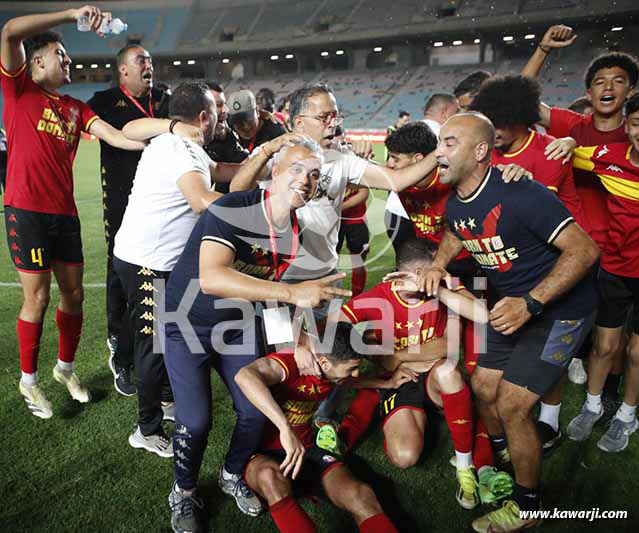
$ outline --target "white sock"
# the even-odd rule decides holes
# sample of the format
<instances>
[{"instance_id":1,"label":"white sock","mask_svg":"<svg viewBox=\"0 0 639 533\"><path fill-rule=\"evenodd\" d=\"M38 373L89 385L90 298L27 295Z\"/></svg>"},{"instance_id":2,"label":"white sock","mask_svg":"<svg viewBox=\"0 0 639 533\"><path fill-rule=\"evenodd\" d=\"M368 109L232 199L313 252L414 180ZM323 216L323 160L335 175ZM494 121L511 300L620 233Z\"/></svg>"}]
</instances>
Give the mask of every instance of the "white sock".
<instances>
[{"instance_id":1,"label":"white sock","mask_svg":"<svg viewBox=\"0 0 639 533\"><path fill-rule=\"evenodd\" d=\"M599 413L602 409L601 394L593 395L587 392L587 396L585 404L586 408L590 411L594 413Z\"/></svg>"},{"instance_id":2,"label":"white sock","mask_svg":"<svg viewBox=\"0 0 639 533\"><path fill-rule=\"evenodd\" d=\"M616 413L615 417L625 423L631 423L635 418L637 406L631 406L623 402Z\"/></svg>"},{"instance_id":3,"label":"white sock","mask_svg":"<svg viewBox=\"0 0 639 533\"><path fill-rule=\"evenodd\" d=\"M37 384L38 379L38 375L37 370L36 372L32 374L23 372L21 374L21 382L24 386L31 387Z\"/></svg>"},{"instance_id":4,"label":"white sock","mask_svg":"<svg viewBox=\"0 0 639 533\"><path fill-rule=\"evenodd\" d=\"M58 358L57 365L59 370L66 372L73 372L74 370L74 362L65 362L59 359Z\"/></svg>"},{"instance_id":5,"label":"white sock","mask_svg":"<svg viewBox=\"0 0 639 533\"><path fill-rule=\"evenodd\" d=\"M557 405L553 405L547 404L542 401L541 400L540 405L541 406L538 420L541 422L544 422L552 427L555 432L558 431L559 425L559 417L561 406L561 402Z\"/></svg>"},{"instance_id":6,"label":"white sock","mask_svg":"<svg viewBox=\"0 0 639 533\"><path fill-rule=\"evenodd\" d=\"M223 466L222 471L222 477L227 480L234 479L235 479L239 476L237 474L233 474L228 472L225 467L226 466Z\"/></svg>"},{"instance_id":7,"label":"white sock","mask_svg":"<svg viewBox=\"0 0 639 533\"><path fill-rule=\"evenodd\" d=\"M473 466L472 457L472 452L460 452L455 449L456 461L456 468L467 468Z\"/></svg>"}]
</instances>

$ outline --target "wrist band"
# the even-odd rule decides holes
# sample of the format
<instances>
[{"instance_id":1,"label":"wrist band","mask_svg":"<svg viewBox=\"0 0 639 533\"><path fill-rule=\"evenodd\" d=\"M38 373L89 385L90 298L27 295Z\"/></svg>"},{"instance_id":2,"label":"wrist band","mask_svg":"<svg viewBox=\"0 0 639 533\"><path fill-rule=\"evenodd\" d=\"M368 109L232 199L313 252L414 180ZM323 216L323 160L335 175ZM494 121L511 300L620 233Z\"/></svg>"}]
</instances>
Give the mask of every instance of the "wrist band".
<instances>
[{"instance_id":1,"label":"wrist band","mask_svg":"<svg viewBox=\"0 0 639 533\"><path fill-rule=\"evenodd\" d=\"M539 50L540 49L546 54L548 54L550 52L550 48L547 49L545 48L540 44L538 46Z\"/></svg>"},{"instance_id":2,"label":"wrist band","mask_svg":"<svg viewBox=\"0 0 639 533\"><path fill-rule=\"evenodd\" d=\"M263 152L267 157L269 159L271 158L273 154L269 154L266 149L266 143L262 145L261 148Z\"/></svg>"},{"instance_id":3,"label":"wrist band","mask_svg":"<svg viewBox=\"0 0 639 533\"><path fill-rule=\"evenodd\" d=\"M169 126L169 133L173 134L174 132L174 128L177 123L180 122L179 120L175 119L173 120L172 120Z\"/></svg>"}]
</instances>

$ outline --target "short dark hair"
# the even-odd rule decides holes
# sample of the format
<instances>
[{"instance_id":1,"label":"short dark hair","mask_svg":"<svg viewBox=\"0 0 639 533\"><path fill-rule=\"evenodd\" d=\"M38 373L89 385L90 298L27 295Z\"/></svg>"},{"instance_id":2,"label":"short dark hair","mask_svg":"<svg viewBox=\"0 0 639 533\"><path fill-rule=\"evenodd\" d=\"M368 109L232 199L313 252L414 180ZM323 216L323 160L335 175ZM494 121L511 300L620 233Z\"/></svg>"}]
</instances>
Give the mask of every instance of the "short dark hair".
<instances>
[{"instance_id":1,"label":"short dark hair","mask_svg":"<svg viewBox=\"0 0 639 533\"><path fill-rule=\"evenodd\" d=\"M272 112L274 111L275 95L271 89L267 88L262 88L255 95L257 104L259 108Z\"/></svg>"},{"instance_id":2,"label":"short dark hair","mask_svg":"<svg viewBox=\"0 0 639 533\"><path fill-rule=\"evenodd\" d=\"M204 84L199 82L186 82L178 86L172 94L169 105L169 113L170 117L191 120L195 119L201 111L206 110L210 104L210 100L206 97L210 89Z\"/></svg>"},{"instance_id":3,"label":"short dark hair","mask_svg":"<svg viewBox=\"0 0 639 533\"><path fill-rule=\"evenodd\" d=\"M426 261L430 263L434 260L435 255L437 251L437 246L432 240L414 237L411 237L402 242L397 253L397 267L400 269L415 261Z\"/></svg>"},{"instance_id":4,"label":"short dark hair","mask_svg":"<svg viewBox=\"0 0 639 533\"><path fill-rule=\"evenodd\" d=\"M529 127L541 120L539 109L541 94L541 87L537 81L521 75L510 75L494 77L483 83L480 90L474 99L470 109L481 113L488 117L496 128L508 127L522 124Z\"/></svg>"},{"instance_id":5,"label":"short dark hair","mask_svg":"<svg viewBox=\"0 0 639 533\"><path fill-rule=\"evenodd\" d=\"M136 48L140 48L145 49L142 45L138 43L139 44L130 43L125 46L118 51L116 56L116 60L117 66L118 67L121 65L124 60L124 58L129 50Z\"/></svg>"},{"instance_id":6,"label":"short dark hair","mask_svg":"<svg viewBox=\"0 0 639 533\"><path fill-rule=\"evenodd\" d=\"M223 93L224 89L222 85L218 82L214 80L212 81L206 82L206 84L210 90L212 90L219 93Z\"/></svg>"},{"instance_id":7,"label":"short dark hair","mask_svg":"<svg viewBox=\"0 0 639 533\"><path fill-rule=\"evenodd\" d=\"M344 134L344 133L343 129L341 125L336 125L334 133L335 138L336 137L338 137Z\"/></svg>"},{"instance_id":8,"label":"short dark hair","mask_svg":"<svg viewBox=\"0 0 639 533\"><path fill-rule=\"evenodd\" d=\"M399 118L402 118L406 116L410 116L410 112L408 112L404 110L400 110L399 113Z\"/></svg>"},{"instance_id":9,"label":"short dark hair","mask_svg":"<svg viewBox=\"0 0 639 533\"><path fill-rule=\"evenodd\" d=\"M29 64L35 54L50 43L61 43L64 47L64 42L60 33L53 31L46 31L25 40L24 44L27 66Z\"/></svg>"},{"instance_id":10,"label":"short dark hair","mask_svg":"<svg viewBox=\"0 0 639 533\"><path fill-rule=\"evenodd\" d=\"M402 126L391 133L385 140L385 144L388 151L397 153L406 154L420 153L424 155L427 155L436 149L438 142L437 138L433 131L423 122L419 121L409 123Z\"/></svg>"},{"instance_id":11,"label":"short dark hair","mask_svg":"<svg viewBox=\"0 0 639 533\"><path fill-rule=\"evenodd\" d=\"M295 118L304 111L308 99L318 94L327 94L332 95L333 93L332 89L327 84L322 83L311 85L306 85L292 92L290 96L289 113L289 124L293 126Z\"/></svg>"},{"instance_id":12,"label":"short dark hair","mask_svg":"<svg viewBox=\"0 0 639 533\"><path fill-rule=\"evenodd\" d=\"M428 98L425 103L423 112L425 114L433 109L442 105L449 105L455 98L454 94L440 93L435 93Z\"/></svg>"},{"instance_id":13,"label":"short dark hair","mask_svg":"<svg viewBox=\"0 0 639 533\"><path fill-rule=\"evenodd\" d=\"M593 106L591 100L584 96L583 96L574 100L568 107L569 110L576 112L580 114L584 114L587 108L592 108Z\"/></svg>"},{"instance_id":14,"label":"short dark hair","mask_svg":"<svg viewBox=\"0 0 639 533\"><path fill-rule=\"evenodd\" d=\"M326 357L332 361L339 362L357 359L357 360L364 359L364 355L355 350L351 341L351 335L359 335L351 323L343 322L339 322L336 326L333 343L328 351L319 351L318 355ZM331 330L327 328L327 334Z\"/></svg>"},{"instance_id":15,"label":"short dark hair","mask_svg":"<svg viewBox=\"0 0 639 533\"><path fill-rule=\"evenodd\" d=\"M607 68L618 67L624 70L628 75L631 87L636 86L639 76L639 65L636 58L630 54L619 52L613 52L595 58L587 67L584 80L586 89L590 89L592 83L597 72L602 69Z\"/></svg>"},{"instance_id":16,"label":"short dark hair","mask_svg":"<svg viewBox=\"0 0 639 533\"><path fill-rule=\"evenodd\" d=\"M483 70L479 70L473 72L460 81L453 90L454 95L457 97L468 93L473 95L478 92L483 82L490 78L491 74L488 72Z\"/></svg>"},{"instance_id":17,"label":"short dark hair","mask_svg":"<svg viewBox=\"0 0 639 533\"><path fill-rule=\"evenodd\" d=\"M635 94L626 101L625 106L625 115L628 116L638 111L639 111L639 94Z\"/></svg>"}]
</instances>

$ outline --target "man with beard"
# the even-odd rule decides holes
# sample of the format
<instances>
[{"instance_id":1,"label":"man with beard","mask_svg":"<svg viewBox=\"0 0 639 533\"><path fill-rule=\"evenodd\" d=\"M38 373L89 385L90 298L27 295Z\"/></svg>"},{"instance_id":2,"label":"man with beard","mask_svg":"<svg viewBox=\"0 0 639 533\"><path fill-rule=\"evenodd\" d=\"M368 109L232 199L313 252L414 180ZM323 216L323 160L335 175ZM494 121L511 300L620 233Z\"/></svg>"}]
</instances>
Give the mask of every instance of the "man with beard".
<instances>
[{"instance_id":1,"label":"man with beard","mask_svg":"<svg viewBox=\"0 0 639 533\"><path fill-rule=\"evenodd\" d=\"M495 142L495 130L488 118L476 113L465 113L448 119L441 131L441 140L436 152L442 182L451 184L457 192L448 199L446 210L448 228L441 242L432 266L418 281L418 287L429 295L435 295L446 272L445 267L465 247L486 273L497 294L498 301L490 311L486 353L480 354L471 381L478 401L479 411L494 444L507 443L515 474L516 483L512 499L507 500L501 508L474 521L473 528L479 532L516 530L535 525L538 520L524 516L520 511L534 511L540 509L541 445L531 411L542 396L557 383L592 324L595 301L594 287L586 275L599 256L599 250L553 193L532 179L504 185L499 169L491 165L491 155Z\"/></svg>"},{"instance_id":2,"label":"man with beard","mask_svg":"<svg viewBox=\"0 0 639 533\"><path fill-rule=\"evenodd\" d=\"M100 141L100 161L105 233L107 248L106 301L107 315L107 344L110 352L109 365L114 375L115 388L121 394L128 396L135 394L136 390L131 375L133 364L133 339L126 316L126 296L122 284L113 267L113 249L115 236L122 222L136 170L142 151L128 151L112 147L108 143ZM114 127L121 130L129 121L144 117L167 117L169 99L166 93L154 87L152 57L141 45L127 45L117 53L117 64L119 79L119 86L95 93L88 103L93 111ZM168 393L165 400L173 400Z\"/></svg>"},{"instance_id":3,"label":"man with beard","mask_svg":"<svg viewBox=\"0 0 639 533\"><path fill-rule=\"evenodd\" d=\"M213 163L201 147L212 140L217 119L215 100L209 89L201 83L185 83L176 89L171 99L169 112L172 120L169 133L154 138L142 154L121 226L115 237L114 254L114 266L126 292L131 329L134 333L134 354L136 374L138 379L138 426L128 439L131 446L145 449L164 457L173 457L172 446L162 427L163 413L161 406L162 391L166 376L162 355L153 351L153 316L157 295L152 283L156 279L167 279L179 257L199 214L214 200L222 196L211 188L211 180L229 180L235 170L225 165ZM201 138L196 142L172 132L178 120L200 130ZM135 122L124 128L134 127Z\"/></svg>"}]
</instances>

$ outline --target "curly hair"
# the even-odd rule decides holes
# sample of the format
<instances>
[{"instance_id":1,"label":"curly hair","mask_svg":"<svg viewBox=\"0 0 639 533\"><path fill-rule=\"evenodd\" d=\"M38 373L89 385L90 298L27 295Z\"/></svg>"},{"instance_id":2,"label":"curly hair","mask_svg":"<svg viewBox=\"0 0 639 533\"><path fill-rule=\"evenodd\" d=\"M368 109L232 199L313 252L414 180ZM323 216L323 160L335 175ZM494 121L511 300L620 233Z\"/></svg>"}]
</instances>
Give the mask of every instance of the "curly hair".
<instances>
[{"instance_id":1,"label":"curly hair","mask_svg":"<svg viewBox=\"0 0 639 533\"><path fill-rule=\"evenodd\" d=\"M419 121L406 124L393 132L385 140L385 144L388 151L403 154L408 154L419 153L426 155L430 153L436 149L438 141L436 136L430 128L423 122Z\"/></svg>"},{"instance_id":2,"label":"curly hair","mask_svg":"<svg viewBox=\"0 0 639 533\"><path fill-rule=\"evenodd\" d=\"M593 81L597 72L602 69L609 68L618 67L625 71L628 75L631 87L635 87L639 77L639 65L636 58L630 54L619 52L613 52L597 57L591 62L586 71L584 80L586 89L590 89Z\"/></svg>"},{"instance_id":3,"label":"curly hair","mask_svg":"<svg viewBox=\"0 0 639 533\"><path fill-rule=\"evenodd\" d=\"M496 128L500 128L523 124L529 127L541 120L539 109L541 93L541 87L537 81L520 75L514 76L510 75L501 77L494 77L484 82L470 107L472 111L477 111L488 117Z\"/></svg>"}]
</instances>

